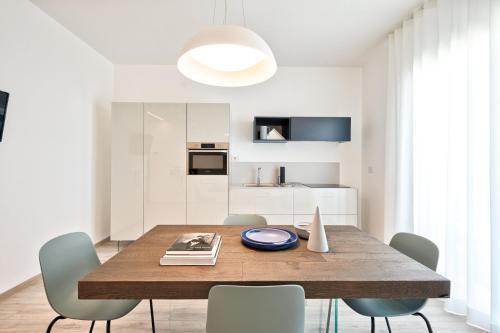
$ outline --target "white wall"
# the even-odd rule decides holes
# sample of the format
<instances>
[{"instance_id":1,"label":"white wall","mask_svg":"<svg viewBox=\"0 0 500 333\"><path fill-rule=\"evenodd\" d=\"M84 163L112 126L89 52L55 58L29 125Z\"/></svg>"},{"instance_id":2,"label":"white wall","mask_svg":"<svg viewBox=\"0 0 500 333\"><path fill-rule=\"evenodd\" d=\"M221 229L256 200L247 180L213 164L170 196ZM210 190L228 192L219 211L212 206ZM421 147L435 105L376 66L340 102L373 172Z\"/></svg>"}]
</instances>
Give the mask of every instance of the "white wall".
<instances>
[{"instance_id":1,"label":"white wall","mask_svg":"<svg viewBox=\"0 0 500 333\"><path fill-rule=\"evenodd\" d=\"M116 65L115 76L114 101L173 102L227 102L231 104L231 151L234 158L241 161L278 162L340 162L340 179L342 183L359 188L361 184L361 111L362 77L361 68L315 68L281 67L273 78L261 84L249 87L237 88L223 88L211 87L195 83L183 77L174 66L130 65ZM352 116L352 141L347 143L305 142L291 142L284 144L262 144L253 143L253 116Z\"/></svg>"},{"instance_id":2,"label":"white wall","mask_svg":"<svg viewBox=\"0 0 500 333\"><path fill-rule=\"evenodd\" d=\"M387 75L387 44L385 40L368 52L365 64L363 68L363 105L362 128L362 228L382 241L384 240L384 204L385 130L386 97Z\"/></svg>"},{"instance_id":3,"label":"white wall","mask_svg":"<svg viewBox=\"0 0 500 333\"><path fill-rule=\"evenodd\" d=\"M3 139L0 145L0 265L2 269L0 276L0 293L39 273L38 250L44 242L57 235L73 231L84 231L90 234L95 242L109 236L109 143L108 132L113 79L113 65L41 11L27 0L0 0L0 89L11 93Z\"/></svg>"}]
</instances>

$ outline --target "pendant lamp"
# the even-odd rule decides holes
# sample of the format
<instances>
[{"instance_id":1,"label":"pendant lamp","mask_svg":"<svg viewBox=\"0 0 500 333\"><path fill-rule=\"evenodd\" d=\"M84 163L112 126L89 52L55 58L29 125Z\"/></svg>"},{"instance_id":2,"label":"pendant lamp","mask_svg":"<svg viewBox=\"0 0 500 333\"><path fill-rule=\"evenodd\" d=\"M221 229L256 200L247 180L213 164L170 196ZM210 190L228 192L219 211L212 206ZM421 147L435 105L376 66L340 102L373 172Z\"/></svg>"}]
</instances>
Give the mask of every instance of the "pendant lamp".
<instances>
[{"instance_id":1,"label":"pendant lamp","mask_svg":"<svg viewBox=\"0 0 500 333\"><path fill-rule=\"evenodd\" d=\"M212 25L199 32L186 43L177 62L178 69L183 75L192 80L207 85L223 87L237 87L253 85L265 81L273 76L278 68L273 54L267 43L258 35L248 28L240 26L222 24L224 25Z\"/></svg>"}]
</instances>

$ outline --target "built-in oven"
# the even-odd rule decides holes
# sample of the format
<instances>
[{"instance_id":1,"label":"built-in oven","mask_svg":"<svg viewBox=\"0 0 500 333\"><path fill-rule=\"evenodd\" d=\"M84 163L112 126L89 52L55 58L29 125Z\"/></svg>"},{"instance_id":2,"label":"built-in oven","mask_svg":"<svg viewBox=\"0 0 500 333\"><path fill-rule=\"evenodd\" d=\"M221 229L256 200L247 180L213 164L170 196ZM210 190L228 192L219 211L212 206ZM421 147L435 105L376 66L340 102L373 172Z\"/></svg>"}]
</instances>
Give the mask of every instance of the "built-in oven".
<instances>
[{"instance_id":1,"label":"built-in oven","mask_svg":"<svg viewBox=\"0 0 500 333\"><path fill-rule=\"evenodd\" d=\"M187 143L187 175L228 175L228 151L229 145L226 143Z\"/></svg>"}]
</instances>

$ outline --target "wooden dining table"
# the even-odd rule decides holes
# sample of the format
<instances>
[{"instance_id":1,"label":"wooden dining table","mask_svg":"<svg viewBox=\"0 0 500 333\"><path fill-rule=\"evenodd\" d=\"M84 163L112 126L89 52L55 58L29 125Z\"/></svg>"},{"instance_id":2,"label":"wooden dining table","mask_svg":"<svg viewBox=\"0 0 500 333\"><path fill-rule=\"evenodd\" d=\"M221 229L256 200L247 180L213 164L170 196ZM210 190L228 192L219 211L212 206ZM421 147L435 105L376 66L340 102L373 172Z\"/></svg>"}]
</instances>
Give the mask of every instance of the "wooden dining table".
<instances>
[{"instance_id":1,"label":"wooden dining table","mask_svg":"<svg viewBox=\"0 0 500 333\"><path fill-rule=\"evenodd\" d=\"M399 299L422 298L444 298L450 295L450 281L444 277L353 226L325 226L330 250L326 253L318 253L307 250L307 241L301 240L297 247L283 251L261 251L248 248L242 244L240 234L247 226L197 225L158 225L125 248L98 268L81 279L78 284L79 299L207 299L211 287L218 285L272 285L293 284L302 285L307 299L328 299L377 298ZM160 266L159 262L168 247L181 233L214 232L221 234L222 242L216 265L212 266ZM293 226L279 226L285 228L293 231Z\"/></svg>"}]
</instances>

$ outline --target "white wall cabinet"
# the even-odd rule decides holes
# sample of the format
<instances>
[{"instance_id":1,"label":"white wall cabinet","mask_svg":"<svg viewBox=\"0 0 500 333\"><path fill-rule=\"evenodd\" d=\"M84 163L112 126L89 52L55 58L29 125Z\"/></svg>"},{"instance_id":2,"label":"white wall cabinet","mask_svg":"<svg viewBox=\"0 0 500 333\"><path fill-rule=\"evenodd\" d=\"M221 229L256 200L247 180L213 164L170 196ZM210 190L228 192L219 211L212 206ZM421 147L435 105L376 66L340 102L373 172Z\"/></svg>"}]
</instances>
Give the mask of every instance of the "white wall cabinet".
<instances>
[{"instance_id":1,"label":"white wall cabinet","mask_svg":"<svg viewBox=\"0 0 500 333\"><path fill-rule=\"evenodd\" d=\"M213 225L222 224L228 215L228 176L218 175L191 175L187 177L187 224L205 224Z\"/></svg>"},{"instance_id":2,"label":"white wall cabinet","mask_svg":"<svg viewBox=\"0 0 500 333\"><path fill-rule=\"evenodd\" d=\"M144 105L144 233L159 224L186 224L186 104L149 103Z\"/></svg>"},{"instance_id":3,"label":"white wall cabinet","mask_svg":"<svg viewBox=\"0 0 500 333\"><path fill-rule=\"evenodd\" d=\"M196 103L191 104L187 104L187 142L215 142L228 143L229 141L230 125L230 108L229 104L215 103Z\"/></svg>"},{"instance_id":4,"label":"white wall cabinet","mask_svg":"<svg viewBox=\"0 0 500 333\"><path fill-rule=\"evenodd\" d=\"M134 240L143 234L143 103L113 103L112 114L112 141L111 174L111 240Z\"/></svg>"},{"instance_id":5,"label":"white wall cabinet","mask_svg":"<svg viewBox=\"0 0 500 333\"><path fill-rule=\"evenodd\" d=\"M352 225L357 226L357 190L352 188L316 189L303 187L295 188L251 188L239 187L233 186L230 191L229 213L233 215L240 214L258 214L264 216L270 225L287 224L298 224L308 222L312 222L313 216L316 206L320 207L321 214L324 224L329 225Z\"/></svg>"}]
</instances>

